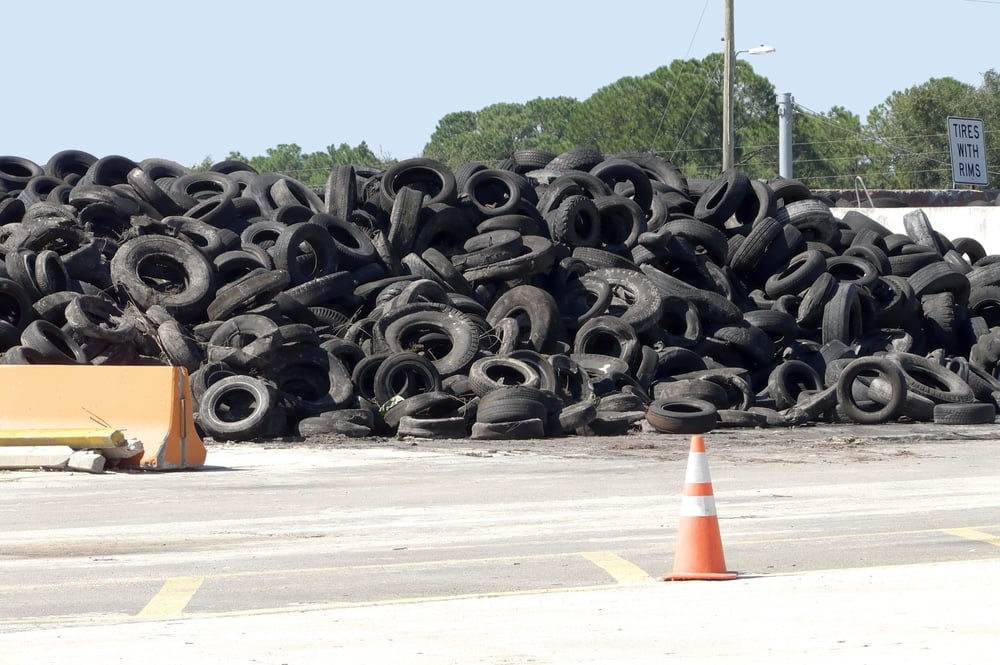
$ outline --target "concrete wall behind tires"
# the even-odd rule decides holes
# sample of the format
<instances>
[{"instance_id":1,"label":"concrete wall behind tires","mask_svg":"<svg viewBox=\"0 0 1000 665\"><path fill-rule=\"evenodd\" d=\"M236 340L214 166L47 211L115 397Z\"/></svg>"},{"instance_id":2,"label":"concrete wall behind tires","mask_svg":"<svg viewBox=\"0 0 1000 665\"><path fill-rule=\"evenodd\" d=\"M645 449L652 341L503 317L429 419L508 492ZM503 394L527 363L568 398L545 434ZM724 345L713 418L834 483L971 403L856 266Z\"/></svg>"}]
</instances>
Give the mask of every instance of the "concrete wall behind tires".
<instances>
[{"instance_id":1,"label":"concrete wall behind tires","mask_svg":"<svg viewBox=\"0 0 1000 665\"><path fill-rule=\"evenodd\" d=\"M1000 207L988 206L964 206L960 207L922 207L933 228L950 239L965 237L973 238L979 241L989 254L1000 254ZM854 210L870 217L895 233L906 233L903 222L904 215L919 208L910 207L890 208L845 208L837 207L831 209L835 216L841 220L848 211Z\"/></svg>"}]
</instances>

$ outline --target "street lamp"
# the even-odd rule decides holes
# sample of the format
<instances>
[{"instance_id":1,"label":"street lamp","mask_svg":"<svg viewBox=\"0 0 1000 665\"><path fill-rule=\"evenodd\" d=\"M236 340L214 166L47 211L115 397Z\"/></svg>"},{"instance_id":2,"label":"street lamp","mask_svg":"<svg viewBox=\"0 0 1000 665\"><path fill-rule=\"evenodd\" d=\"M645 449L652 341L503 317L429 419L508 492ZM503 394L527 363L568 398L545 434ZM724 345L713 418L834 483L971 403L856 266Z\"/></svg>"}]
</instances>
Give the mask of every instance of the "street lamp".
<instances>
[{"instance_id":1,"label":"street lamp","mask_svg":"<svg viewBox=\"0 0 1000 665\"><path fill-rule=\"evenodd\" d=\"M742 53L746 53L752 55L757 55L773 53L776 49L772 46L763 44L759 46L741 50L736 50L734 55L738 55Z\"/></svg>"},{"instance_id":2,"label":"street lamp","mask_svg":"<svg viewBox=\"0 0 1000 665\"><path fill-rule=\"evenodd\" d=\"M733 98L735 57L742 52L751 55L768 54L776 51L773 46L765 45L739 50L734 50L734 29L733 0L726 0L724 16L725 26L724 45L723 118L723 135L722 144L723 160L722 167L723 171L733 167L734 163L734 130L733 123L734 107Z\"/></svg>"}]
</instances>

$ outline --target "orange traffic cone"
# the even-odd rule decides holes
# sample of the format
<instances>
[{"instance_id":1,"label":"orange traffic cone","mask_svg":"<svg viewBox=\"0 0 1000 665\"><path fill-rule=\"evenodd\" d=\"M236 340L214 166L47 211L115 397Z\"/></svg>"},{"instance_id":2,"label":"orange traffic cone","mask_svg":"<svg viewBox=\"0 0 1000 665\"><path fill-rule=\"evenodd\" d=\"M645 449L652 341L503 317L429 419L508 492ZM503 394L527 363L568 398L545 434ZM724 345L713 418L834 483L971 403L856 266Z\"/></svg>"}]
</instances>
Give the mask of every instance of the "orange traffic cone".
<instances>
[{"instance_id":1,"label":"orange traffic cone","mask_svg":"<svg viewBox=\"0 0 1000 665\"><path fill-rule=\"evenodd\" d=\"M664 576L663 580L727 580L736 578L737 574L726 569L712 485L709 472L703 436L695 434L692 438L686 474L684 495L682 501L674 566L672 574Z\"/></svg>"}]
</instances>

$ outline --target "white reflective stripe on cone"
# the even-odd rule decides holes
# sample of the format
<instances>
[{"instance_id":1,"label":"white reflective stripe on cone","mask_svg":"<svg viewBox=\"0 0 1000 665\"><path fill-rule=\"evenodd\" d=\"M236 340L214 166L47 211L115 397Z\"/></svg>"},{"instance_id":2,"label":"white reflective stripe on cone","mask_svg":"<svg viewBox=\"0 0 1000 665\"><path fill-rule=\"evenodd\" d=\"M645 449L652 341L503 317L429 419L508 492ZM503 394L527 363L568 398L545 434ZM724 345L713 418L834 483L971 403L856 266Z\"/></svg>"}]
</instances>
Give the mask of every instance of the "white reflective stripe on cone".
<instances>
[{"instance_id":1,"label":"white reflective stripe on cone","mask_svg":"<svg viewBox=\"0 0 1000 665\"><path fill-rule=\"evenodd\" d=\"M693 452L689 454L685 480L687 484L711 482L710 477L707 458L707 454Z\"/></svg>"},{"instance_id":2,"label":"white reflective stripe on cone","mask_svg":"<svg viewBox=\"0 0 1000 665\"><path fill-rule=\"evenodd\" d=\"M680 512L680 517L702 517L717 516L714 496L685 496L682 497Z\"/></svg>"}]
</instances>

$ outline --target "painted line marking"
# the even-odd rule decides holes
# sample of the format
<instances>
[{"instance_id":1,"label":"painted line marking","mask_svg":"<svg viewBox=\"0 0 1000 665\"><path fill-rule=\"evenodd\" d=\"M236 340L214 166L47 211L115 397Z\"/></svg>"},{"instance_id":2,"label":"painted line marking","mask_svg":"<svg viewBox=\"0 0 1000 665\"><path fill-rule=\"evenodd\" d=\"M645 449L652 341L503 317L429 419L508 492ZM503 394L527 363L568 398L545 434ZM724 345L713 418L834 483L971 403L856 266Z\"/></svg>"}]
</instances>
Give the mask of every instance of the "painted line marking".
<instances>
[{"instance_id":1,"label":"painted line marking","mask_svg":"<svg viewBox=\"0 0 1000 665\"><path fill-rule=\"evenodd\" d=\"M942 530L946 533L962 538L986 543L1000 548L1000 537L978 530L970 528L959 528L957 529L950 529Z\"/></svg>"},{"instance_id":2,"label":"painted line marking","mask_svg":"<svg viewBox=\"0 0 1000 665\"><path fill-rule=\"evenodd\" d=\"M642 569L619 556L610 552L584 552L580 555L605 571L620 584L635 584L653 581L652 577Z\"/></svg>"},{"instance_id":3,"label":"painted line marking","mask_svg":"<svg viewBox=\"0 0 1000 665\"><path fill-rule=\"evenodd\" d=\"M175 577L167 580L153 599L138 613L137 618L154 619L175 618L180 616L205 579L201 577Z\"/></svg>"},{"instance_id":4,"label":"painted line marking","mask_svg":"<svg viewBox=\"0 0 1000 665\"><path fill-rule=\"evenodd\" d=\"M584 553L571 551L556 553L446 559L314 567L286 568L223 572L214 572L209 577L214 580L268 576L276 574L301 575L405 569L413 569L474 564L489 564L509 561L548 560L579 556ZM744 538L730 534L724 539L727 546L742 546L766 544L823 542L906 536L918 536L939 533L949 533L966 538L968 533L984 534L983 529L1000 529L1000 524L974 526L951 529L934 528L926 529L846 533L798 537L758 538ZM0 584L0 592L19 592L74 588L101 588L110 584L106 578L50 583ZM663 537L657 536L646 538L632 538L631 541L652 540L657 544L650 548L625 547L619 551L637 552L660 551ZM152 576L115 577L111 584L136 583L155 581L163 578ZM620 539L609 539L610 544L619 544Z\"/></svg>"},{"instance_id":5,"label":"painted line marking","mask_svg":"<svg viewBox=\"0 0 1000 665\"><path fill-rule=\"evenodd\" d=\"M315 603L301 605L184 614L184 619L201 619L260 616L369 607L379 607L522 596L526 595L576 593L583 592L620 590L625 591L626 587L620 584L607 585L590 585L574 587L545 588L432 596L419 596L380 600ZM13 625L69 624L76 625L105 625L133 623L142 617L134 615L123 615L117 614L99 615L87 614L8 619L0 619L0 626ZM875 570L912 569L949 565L972 565L987 562L1000 562L1000 558L970 561L938 561L910 564L821 569L753 575L757 578L787 577L844 572L867 572Z\"/></svg>"}]
</instances>

